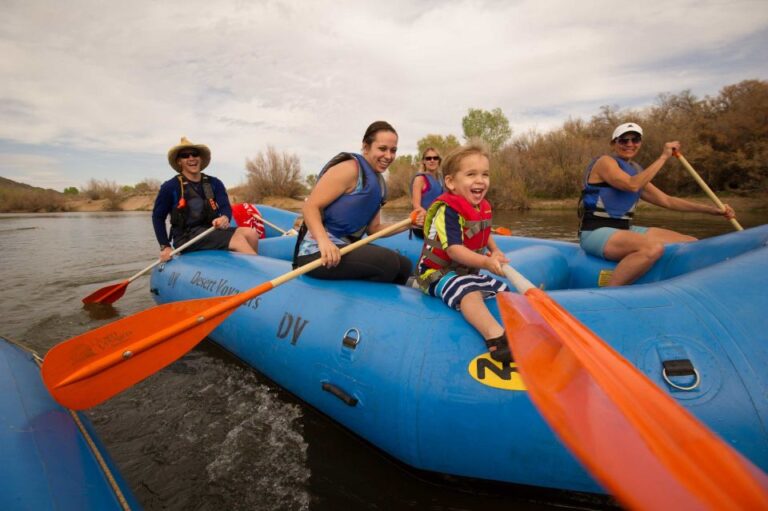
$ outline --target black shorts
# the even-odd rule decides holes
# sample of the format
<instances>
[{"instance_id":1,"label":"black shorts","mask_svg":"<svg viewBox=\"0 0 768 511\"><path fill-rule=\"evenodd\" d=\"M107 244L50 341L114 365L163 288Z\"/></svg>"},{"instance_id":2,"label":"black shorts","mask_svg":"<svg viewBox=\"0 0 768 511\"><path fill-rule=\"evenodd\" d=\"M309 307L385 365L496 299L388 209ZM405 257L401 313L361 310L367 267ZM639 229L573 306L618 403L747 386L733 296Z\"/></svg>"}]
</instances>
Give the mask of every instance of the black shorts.
<instances>
[{"instance_id":1,"label":"black shorts","mask_svg":"<svg viewBox=\"0 0 768 511\"><path fill-rule=\"evenodd\" d=\"M236 227L230 227L223 230L217 229L202 238L189 247L182 251L182 253L204 250L228 250L231 239L235 232ZM174 240L174 246L177 247L182 245L191 239L208 229L208 227L202 226L191 229L182 237Z\"/></svg>"}]
</instances>

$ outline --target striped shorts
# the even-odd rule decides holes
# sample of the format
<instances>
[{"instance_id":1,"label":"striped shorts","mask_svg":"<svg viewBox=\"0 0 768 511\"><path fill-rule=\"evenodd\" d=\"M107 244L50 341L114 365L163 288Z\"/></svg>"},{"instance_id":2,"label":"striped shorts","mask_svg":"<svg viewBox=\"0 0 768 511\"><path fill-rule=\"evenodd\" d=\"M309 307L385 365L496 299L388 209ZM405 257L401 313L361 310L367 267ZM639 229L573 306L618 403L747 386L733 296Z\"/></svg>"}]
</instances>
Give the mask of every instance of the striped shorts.
<instances>
[{"instance_id":1,"label":"striped shorts","mask_svg":"<svg viewBox=\"0 0 768 511\"><path fill-rule=\"evenodd\" d=\"M456 310L460 310L461 300L468 294L475 291L481 292L484 299L490 298L501 292L508 290L508 286L503 282L485 274L471 274L459 276L454 272L449 272L438 281L434 283L429 287L428 294L441 299L447 305L451 308Z\"/></svg>"}]
</instances>

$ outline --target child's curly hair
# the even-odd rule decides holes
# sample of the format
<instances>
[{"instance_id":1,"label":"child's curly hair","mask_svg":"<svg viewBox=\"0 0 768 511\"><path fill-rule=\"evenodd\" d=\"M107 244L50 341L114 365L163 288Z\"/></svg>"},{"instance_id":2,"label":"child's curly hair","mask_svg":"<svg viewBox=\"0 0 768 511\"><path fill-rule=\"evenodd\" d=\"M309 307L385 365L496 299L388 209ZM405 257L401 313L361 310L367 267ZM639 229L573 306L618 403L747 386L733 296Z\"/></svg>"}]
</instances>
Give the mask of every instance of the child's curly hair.
<instances>
[{"instance_id":1,"label":"child's curly hair","mask_svg":"<svg viewBox=\"0 0 768 511\"><path fill-rule=\"evenodd\" d=\"M482 139L476 138L472 138L464 145L457 148L450 153L443 162L442 169L443 175L447 176L455 174L459 171L461 161L466 157L475 154L481 155L490 160L490 152L487 144Z\"/></svg>"}]
</instances>

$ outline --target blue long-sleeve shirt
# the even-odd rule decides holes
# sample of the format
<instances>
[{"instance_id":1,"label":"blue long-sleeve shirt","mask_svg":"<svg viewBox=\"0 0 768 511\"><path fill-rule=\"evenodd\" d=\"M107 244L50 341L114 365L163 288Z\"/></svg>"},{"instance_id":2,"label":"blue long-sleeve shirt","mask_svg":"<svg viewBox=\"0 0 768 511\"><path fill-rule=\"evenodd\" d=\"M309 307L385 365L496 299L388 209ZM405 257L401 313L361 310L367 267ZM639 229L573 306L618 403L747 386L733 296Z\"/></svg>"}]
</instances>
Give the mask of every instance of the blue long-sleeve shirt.
<instances>
[{"instance_id":1,"label":"blue long-sleeve shirt","mask_svg":"<svg viewBox=\"0 0 768 511\"><path fill-rule=\"evenodd\" d=\"M162 184L155 201L152 216L152 222L157 241L161 246L170 245L170 235L166 226L166 221L171 212L180 199L181 193L179 180L176 176ZM208 176L208 181L211 185L214 195L214 199L218 205L220 214L227 216L231 221L232 211L230 202L225 186L221 180L212 176ZM189 181L189 183L200 197L205 197L202 185L202 181L197 183Z\"/></svg>"}]
</instances>

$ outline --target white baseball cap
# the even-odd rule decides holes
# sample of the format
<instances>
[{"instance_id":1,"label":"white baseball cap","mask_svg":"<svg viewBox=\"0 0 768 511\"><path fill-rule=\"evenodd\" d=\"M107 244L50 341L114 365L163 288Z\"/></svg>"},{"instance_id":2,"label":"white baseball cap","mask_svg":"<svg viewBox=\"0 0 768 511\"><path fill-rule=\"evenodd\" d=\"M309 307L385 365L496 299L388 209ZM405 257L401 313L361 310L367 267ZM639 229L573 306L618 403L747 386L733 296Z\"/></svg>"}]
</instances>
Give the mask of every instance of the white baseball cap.
<instances>
[{"instance_id":1,"label":"white baseball cap","mask_svg":"<svg viewBox=\"0 0 768 511\"><path fill-rule=\"evenodd\" d=\"M631 132L635 132L642 136L643 134L642 128L638 124L632 123L625 123L618 126L614 131L611 139L612 141L616 139L625 133Z\"/></svg>"}]
</instances>

